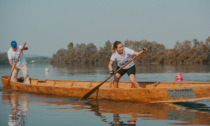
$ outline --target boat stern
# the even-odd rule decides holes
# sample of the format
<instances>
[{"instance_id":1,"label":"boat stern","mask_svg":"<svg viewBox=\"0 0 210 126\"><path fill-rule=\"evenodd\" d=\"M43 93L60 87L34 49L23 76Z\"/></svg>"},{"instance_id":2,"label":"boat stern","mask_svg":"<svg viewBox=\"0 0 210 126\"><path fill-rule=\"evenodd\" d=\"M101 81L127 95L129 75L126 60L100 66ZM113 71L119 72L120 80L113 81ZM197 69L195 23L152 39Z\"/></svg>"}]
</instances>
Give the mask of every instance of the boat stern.
<instances>
[{"instance_id":1,"label":"boat stern","mask_svg":"<svg viewBox=\"0 0 210 126\"><path fill-rule=\"evenodd\" d=\"M1 76L2 87L3 86L5 86L3 85L7 82L8 78L8 75L5 75Z\"/></svg>"}]
</instances>

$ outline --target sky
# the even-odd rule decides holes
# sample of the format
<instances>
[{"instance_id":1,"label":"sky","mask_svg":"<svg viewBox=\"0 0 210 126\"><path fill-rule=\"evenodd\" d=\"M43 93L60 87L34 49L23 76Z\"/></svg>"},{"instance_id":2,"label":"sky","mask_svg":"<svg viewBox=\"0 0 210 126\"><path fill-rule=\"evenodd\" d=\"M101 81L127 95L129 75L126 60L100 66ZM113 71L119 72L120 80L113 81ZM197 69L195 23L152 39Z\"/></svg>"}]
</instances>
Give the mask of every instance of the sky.
<instances>
[{"instance_id":1,"label":"sky","mask_svg":"<svg viewBox=\"0 0 210 126\"><path fill-rule=\"evenodd\" d=\"M203 42L210 34L210 0L0 0L0 52L7 52L10 47L10 42L14 40L17 41L18 45L23 45L26 41L26 45L29 49L26 54L30 55L51 56L59 49L64 48L66 49L69 42L73 42L74 45L84 43L86 44L93 43L98 47L103 47L106 41L113 42L117 40L124 42L126 40L140 41L142 40L155 41L159 43L164 44L166 48L173 48L176 42L179 41L191 40L195 38Z\"/></svg>"}]
</instances>

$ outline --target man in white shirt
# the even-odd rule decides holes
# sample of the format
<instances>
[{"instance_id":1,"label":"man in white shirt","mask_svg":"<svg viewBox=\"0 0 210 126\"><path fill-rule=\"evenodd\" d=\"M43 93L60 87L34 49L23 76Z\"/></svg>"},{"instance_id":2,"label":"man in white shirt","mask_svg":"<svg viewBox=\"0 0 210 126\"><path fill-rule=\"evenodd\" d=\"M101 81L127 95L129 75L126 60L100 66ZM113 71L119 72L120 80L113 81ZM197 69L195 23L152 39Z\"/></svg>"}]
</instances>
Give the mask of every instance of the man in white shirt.
<instances>
[{"instance_id":1,"label":"man in white shirt","mask_svg":"<svg viewBox=\"0 0 210 126\"><path fill-rule=\"evenodd\" d=\"M14 66L17 59L22 49L23 50L28 50L28 47L18 46L17 47L17 43L16 41L12 41L11 44L11 48L8 50L7 55L8 53L9 64L13 67L11 68L15 68L13 72L11 77L11 81L15 81L16 83L17 79L17 78L19 70L21 70L23 74L24 78L24 83L29 84L30 84L30 82L27 69L26 61L23 52L19 58L17 63L16 66Z\"/></svg>"}]
</instances>

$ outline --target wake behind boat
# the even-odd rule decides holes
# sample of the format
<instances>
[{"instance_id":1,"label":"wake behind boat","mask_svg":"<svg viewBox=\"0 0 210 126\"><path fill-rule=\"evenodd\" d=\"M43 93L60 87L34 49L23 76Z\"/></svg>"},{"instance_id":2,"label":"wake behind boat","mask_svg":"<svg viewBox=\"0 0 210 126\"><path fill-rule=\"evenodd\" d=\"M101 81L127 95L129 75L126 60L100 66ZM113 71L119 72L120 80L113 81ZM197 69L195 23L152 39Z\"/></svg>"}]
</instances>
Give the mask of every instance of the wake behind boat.
<instances>
[{"instance_id":1,"label":"wake behind boat","mask_svg":"<svg viewBox=\"0 0 210 126\"><path fill-rule=\"evenodd\" d=\"M98 91L94 92L90 97L96 99L107 99L123 101L149 102L172 102L192 100L206 99L210 98L210 82L137 82L143 88L132 88L132 84L127 81L123 81L119 82L119 88L113 88L113 82L107 81L100 87ZM11 89L13 90L17 90L29 92L40 93L46 94L59 95L75 97L81 97L94 87L101 83L101 81L90 81L68 80L58 80L48 79L30 78L31 84L27 84L23 83L23 78L18 78L18 82L14 82L10 81ZM3 86L8 80L8 75L3 75L1 79Z\"/></svg>"}]
</instances>

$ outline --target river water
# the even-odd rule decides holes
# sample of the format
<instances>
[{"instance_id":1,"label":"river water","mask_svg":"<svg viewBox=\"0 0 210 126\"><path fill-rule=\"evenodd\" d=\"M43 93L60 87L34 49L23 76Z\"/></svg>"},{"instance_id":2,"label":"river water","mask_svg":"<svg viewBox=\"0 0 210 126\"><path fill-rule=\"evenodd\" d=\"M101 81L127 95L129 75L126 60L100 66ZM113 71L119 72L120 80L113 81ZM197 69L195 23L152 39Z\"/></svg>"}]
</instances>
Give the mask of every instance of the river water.
<instances>
[{"instance_id":1,"label":"river water","mask_svg":"<svg viewBox=\"0 0 210 126\"><path fill-rule=\"evenodd\" d=\"M18 125L33 126L41 125L42 126L48 125L53 126L61 125L78 126L124 126L147 125L151 126L178 125L210 125L210 99L186 102L168 103L143 103L123 101L101 100L90 100L80 101L76 98L67 97L32 93L9 90L5 91L0 90L0 126L5 126L9 125L14 126ZM137 81L168 81L172 82L175 81L175 74L179 72L183 74L184 78L184 81L191 82L193 81L198 82L210 82L210 65L179 65L175 66L149 65L143 65L141 66L137 66L137 72L136 77ZM46 64L28 64L28 72L30 77L37 78L43 78L67 80L80 80L103 81L109 76L109 70L105 67L92 67L88 66L74 67L56 67ZM4 65L0 65L0 76L10 74L11 70L10 66ZM129 81L128 75L124 75L121 80L124 81ZM45 68L49 68L49 72L45 73ZM0 81L0 89L2 89L2 84ZM22 76L21 71L18 76Z\"/></svg>"}]
</instances>

